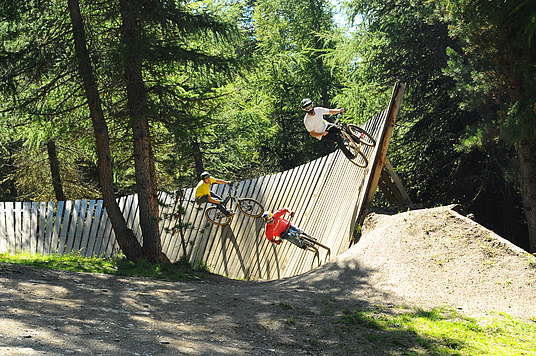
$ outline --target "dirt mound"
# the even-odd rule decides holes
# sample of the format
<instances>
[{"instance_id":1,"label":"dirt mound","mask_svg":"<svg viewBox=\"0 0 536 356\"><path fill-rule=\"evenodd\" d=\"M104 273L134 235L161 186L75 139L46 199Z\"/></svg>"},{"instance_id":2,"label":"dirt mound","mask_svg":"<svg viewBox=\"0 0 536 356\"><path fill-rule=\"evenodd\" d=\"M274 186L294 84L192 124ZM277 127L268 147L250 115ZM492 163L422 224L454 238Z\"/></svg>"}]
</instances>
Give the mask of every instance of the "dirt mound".
<instances>
[{"instance_id":1,"label":"dirt mound","mask_svg":"<svg viewBox=\"0 0 536 356\"><path fill-rule=\"evenodd\" d=\"M411 211L395 215L370 214L365 221L362 240L331 263L310 273L280 282L285 285L298 285L304 288L308 286L330 293L336 290L347 297L351 295L368 300L408 304L412 306L427 307L448 305L470 314L479 314L491 311L503 312L526 318L536 318L536 258L477 223L453 210L453 206Z\"/></svg>"}]
</instances>

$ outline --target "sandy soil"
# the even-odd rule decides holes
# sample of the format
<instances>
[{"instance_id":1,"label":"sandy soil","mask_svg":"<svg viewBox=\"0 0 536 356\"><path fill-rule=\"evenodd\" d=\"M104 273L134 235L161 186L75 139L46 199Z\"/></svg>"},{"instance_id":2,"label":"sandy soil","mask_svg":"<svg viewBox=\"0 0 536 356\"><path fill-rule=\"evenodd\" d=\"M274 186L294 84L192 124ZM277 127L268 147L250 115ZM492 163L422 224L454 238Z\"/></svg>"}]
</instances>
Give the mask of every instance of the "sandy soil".
<instances>
[{"instance_id":1,"label":"sandy soil","mask_svg":"<svg viewBox=\"0 0 536 356\"><path fill-rule=\"evenodd\" d=\"M492 311L504 312L523 318L536 318L536 262L532 256L491 232L447 207L412 211L394 216L371 214L366 221L364 235L360 242L333 262L303 275L279 281L255 282L229 280L218 276L209 276L205 281L171 282L93 274L63 272L12 265L0 265L0 355L291 355L334 355L377 354L375 350L351 329L343 327L339 322L343 311L377 306L388 307L403 305L414 307L451 306L468 315L480 315Z\"/></svg>"}]
</instances>

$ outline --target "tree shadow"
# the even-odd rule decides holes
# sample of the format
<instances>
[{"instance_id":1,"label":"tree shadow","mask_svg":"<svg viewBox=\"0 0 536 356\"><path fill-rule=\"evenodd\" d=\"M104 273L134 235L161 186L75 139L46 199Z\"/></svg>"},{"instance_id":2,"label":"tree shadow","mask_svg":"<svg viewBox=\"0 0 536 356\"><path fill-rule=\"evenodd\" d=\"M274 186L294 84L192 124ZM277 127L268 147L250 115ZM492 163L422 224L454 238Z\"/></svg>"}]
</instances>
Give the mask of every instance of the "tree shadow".
<instances>
[{"instance_id":1,"label":"tree shadow","mask_svg":"<svg viewBox=\"0 0 536 356\"><path fill-rule=\"evenodd\" d=\"M11 351L22 350L52 354L141 354L227 355L232 354L267 355L275 352L289 354L303 353L320 354L390 354L408 350L435 350L446 345L454 349L461 341L455 338L436 340L427 338L411 331L392 328L376 322L367 313L390 313L388 301L395 300L394 296L374 288L367 280L372 272L349 260L347 263L332 263L315 271L282 280L263 282L236 281L213 275L201 281L173 282L95 274L65 272L9 265L0 270L0 290L2 318L0 350L9 355Z\"/></svg>"}]
</instances>

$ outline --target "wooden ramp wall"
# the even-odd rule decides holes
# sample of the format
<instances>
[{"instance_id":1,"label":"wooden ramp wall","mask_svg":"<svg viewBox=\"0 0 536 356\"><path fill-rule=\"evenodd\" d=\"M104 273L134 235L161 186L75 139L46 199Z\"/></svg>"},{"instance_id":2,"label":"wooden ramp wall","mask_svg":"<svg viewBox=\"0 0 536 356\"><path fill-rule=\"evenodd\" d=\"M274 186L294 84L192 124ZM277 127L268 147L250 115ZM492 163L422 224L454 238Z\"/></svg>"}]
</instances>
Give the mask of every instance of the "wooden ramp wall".
<instances>
[{"instance_id":1,"label":"wooden ramp wall","mask_svg":"<svg viewBox=\"0 0 536 356\"><path fill-rule=\"evenodd\" d=\"M368 121L364 126L376 139L379 144L372 148L364 148L371 164L365 169L355 166L338 150L326 156L287 171L238 182L238 196L251 197L261 202L266 210L272 211L285 207L297 213L291 222L319 240L323 244L331 248L331 257L320 248L320 256L315 257L313 253L302 250L287 242L277 246L269 243L264 237L264 224L261 218L251 218L239 212L235 205L230 208L238 212L229 226L219 227L208 222L204 215L206 204L199 206L193 202L194 188L184 189L182 199L176 199L176 194L160 192L158 197L162 203L160 227L164 253L174 262L186 255L193 264L205 264L212 272L233 278L256 279L275 279L304 273L347 250L357 220L371 189L376 189L374 179L381 167L383 148L386 144L382 136L386 134L389 118L393 116L393 98L389 107ZM86 256L110 256L119 252L102 200L76 200L56 203L14 202L0 203L0 253L26 252L47 254L54 253L62 254L77 251ZM117 199L129 226L141 242L141 233L139 224L137 195L130 195ZM170 229L178 223L177 211L183 210L182 222L188 225L181 240L179 232ZM215 192L225 197L229 187L225 185L214 185Z\"/></svg>"}]
</instances>

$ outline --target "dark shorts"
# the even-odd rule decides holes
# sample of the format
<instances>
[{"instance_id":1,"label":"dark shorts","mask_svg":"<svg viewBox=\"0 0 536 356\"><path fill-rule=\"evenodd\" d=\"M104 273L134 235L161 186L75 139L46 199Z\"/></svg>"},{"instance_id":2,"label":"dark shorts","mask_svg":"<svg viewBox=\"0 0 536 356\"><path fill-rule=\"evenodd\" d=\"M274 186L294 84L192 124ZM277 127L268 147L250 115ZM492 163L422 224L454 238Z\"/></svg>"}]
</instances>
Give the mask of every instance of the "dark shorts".
<instances>
[{"instance_id":1,"label":"dark shorts","mask_svg":"<svg viewBox=\"0 0 536 356\"><path fill-rule=\"evenodd\" d=\"M205 195L201 196L195 199L196 201L196 203L200 204L208 202L209 195Z\"/></svg>"}]
</instances>

